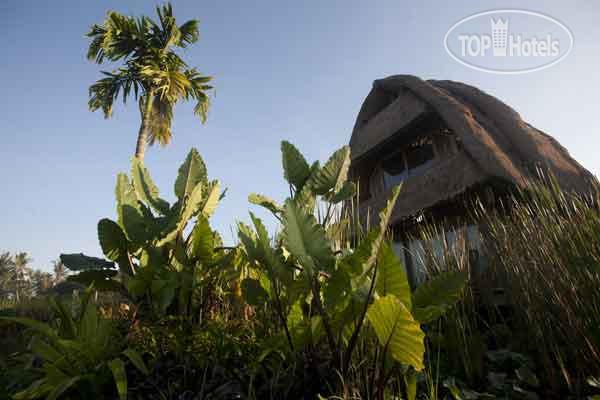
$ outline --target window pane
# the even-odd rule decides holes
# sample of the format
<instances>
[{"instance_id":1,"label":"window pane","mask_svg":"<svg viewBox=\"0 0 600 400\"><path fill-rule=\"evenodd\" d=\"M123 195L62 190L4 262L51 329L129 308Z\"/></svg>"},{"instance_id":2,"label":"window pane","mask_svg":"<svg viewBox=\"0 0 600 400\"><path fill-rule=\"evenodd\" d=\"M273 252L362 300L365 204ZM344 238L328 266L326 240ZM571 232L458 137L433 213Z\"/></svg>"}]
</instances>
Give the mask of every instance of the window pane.
<instances>
[{"instance_id":1,"label":"window pane","mask_svg":"<svg viewBox=\"0 0 600 400\"><path fill-rule=\"evenodd\" d=\"M411 147L407 152L407 159L408 169L411 170L416 168L434 159L434 155L433 146L430 142L422 145Z\"/></svg>"},{"instance_id":2,"label":"window pane","mask_svg":"<svg viewBox=\"0 0 600 400\"><path fill-rule=\"evenodd\" d=\"M386 188L394 187L403 181L407 176L407 172L405 166L404 159L402 153L397 153L389 157L384 160L382 164L384 175L384 184Z\"/></svg>"}]
</instances>

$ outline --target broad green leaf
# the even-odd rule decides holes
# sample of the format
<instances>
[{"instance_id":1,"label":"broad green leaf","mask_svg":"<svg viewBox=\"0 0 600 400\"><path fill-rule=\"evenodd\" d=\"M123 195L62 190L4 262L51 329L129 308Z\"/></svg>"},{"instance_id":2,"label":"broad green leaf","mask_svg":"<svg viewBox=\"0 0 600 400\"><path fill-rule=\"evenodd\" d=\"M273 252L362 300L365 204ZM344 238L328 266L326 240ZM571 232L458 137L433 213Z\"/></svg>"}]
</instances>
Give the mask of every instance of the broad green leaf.
<instances>
[{"instance_id":1,"label":"broad green leaf","mask_svg":"<svg viewBox=\"0 0 600 400\"><path fill-rule=\"evenodd\" d=\"M312 189L316 194L323 195L332 190L335 194L340 190L346 181L350 164L350 150L349 146L345 146L333 153L333 154L326 163L310 180Z\"/></svg>"},{"instance_id":2,"label":"broad green leaf","mask_svg":"<svg viewBox=\"0 0 600 400\"><path fill-rule=\"evenodd\" d=\"M151 206L155 210L164 215L169 212L169 203L159 197L159 190L152 180L147 168L144 166L142 161L136 157L133 156L131 170L132 182L138 198Z\"/></svg>"},{"instance_id":3,"label":"broad green leaf","mask_svg":"<svg viewBox=\"0 0 600 400\"><path fill-rule=\"evenodd\" d=\"M49 298L48 302L59 321L58 330L58 335L62 338L73 339L77 334L77 327L73 315L72 310L57 298ZM86 289L83 295L80 307L82 310L85 308L87 299L87 293L89 289Z\"/></svg>"},{"instance_id":4,"label":"broad green leaf","mask_svg":"<svg viewBox=\"0 0 600 400\"><path fill-rule=\"evenodd\" d=\"M190 196L195 187L199 184L206 186L208 182L207 177L207 172L206 167L201 157L196 149L192 148L188 154L184 163L180 166L174 189L175 194L180 200L186 196Z\"/></svg>"},{"instance_id":5,"label":"broad green leaf","mask_svg":"<svg viewBox=\"0 0 600 400\"><path fill-rule=\"evenodd\" d=\"M400 192L401 186L396 186L392 191L392 196L388 200L385 207L379 212L379 224L378 233L371 244L371 253L363 267L363 271L368 272L369 273L377 258L382 241L383 242L390 218Z\"/></svg>"},{"instance_id":6,"label":"broad green leaf","mask_svg":"<svg viewBox=\"0 0 600 400\"><path fill-rule=\"evenodd\" d=\"M300 262L310 278L318 270L330 270L334 262L334 256L328 239L322 227L317 223L316 219L297 206L293 200L288 199L285 204L283 219L283 230L282 234L285 245L289 252L295 256Z\"/></svg>"},{"instance_id":7,"label":"broad green leaf","mask_svg":"<svg viewBox=\"0 0 600 400\"><path fill-rule=\"evenodd\" d=\"M310 175L310 167L303 155L299 152L297 148L287 141L281 141L282 161L284 173L284 178L298 190L300 190Z\"/></svg>"},{"instance_id":8,"label":"broad green leaf","mask_svg":"<svg viewBox=\"0 0 600 400\"><path fill-rule=\"evenodd\" d=\"M128 239L135 244L140 245L147 241L150 237L148 231L147 220L143 214L141 207L133 207L130 205L126 204L120 207L120 213L122 220L121 225Z\"/></svg>"},{"instance_id":9,"label":"broad green leaf","mask_svg":"<svg viewBox=\"0 0 600 400\"><path fill-rule=\"evenodd\" d=\"M136 351L130 348L128 348L122 352L132 363L137 369L146 375L149 375L150 372L144 362L143 359L140 354Z\"/></svg>"},{"instance_id":10,"label":"broad green leaf","mask_svg":"<svg viewBox=\"0 0 600 400\"><path fill-rule=\"evenodd\" d=\"M98 237L103 253L109 260L118 261L120 257L126 255L127 251L127 238L119 225L110 219L105 218L98 221Z\"/></svg>"},{"instance_id":11,"label":"broad green leaf","mask_svg":"<svg viewBox=\"0 0 600 400\"><path fill-rule=\"evenodd\" d=\"M179 231L183 230L186 224L199 209L204 200L204 194L205 188L202 184L198 184L192 191L188 197L184 205L181 215L179 219L178 228Z\"/></svg>"},{"instance_id":12,"label":"broad green leaf","mask_svg":"<svg viewBox=\"0 0 600 400\"><path fill-rule=\"evenodd\" d=\"M116 385L120 400L127 400L127 378L125 370L125 364L120 358L116 358L108 362L108 365L113 375L114 379Z\"/></svg>"},{"instance_id":13,"label":"broad green leaf","mask_svg":"<svg viewBox=\"0 0 600 400\"><path fill-rule=\"evenodd\" d=\"M213 258L213 252L214 246L213 233L211 229L207 218L202 215L200 215L191 233L188 251L191 257L196 259L202 263L209 263Z\"/></svg>"},{"instance_id":14,"label":"broad green leaf","mask_svg":"<svg viewBox=\"0 0 600 400\"><path fill-rule=\"evenodd\" d=\"M460 298L467 281L467 274L463 271L447 271L420 285L415 291L412 298L413 306L412 312L416 319L425 324L437 319L456 303Z\"/></svg>"},{"instance_id":15,"label":"broad green leaf","mask_svg":"<svg viewBox=\"0 0 600 400\"><path fill-rule=\"evenodd\" d=\"M214 212L218 204L220 197L220 187L218 181L214 181L210 186L209 184L210 190L202 207L202 212L207 218L211 216Z\"/></svg>"},{"instance_id":16,"label":"broad green leaf","mask_svg":"<svg viewBox=\"0 0 600 400\"><path fill-rule=\"evenodd\" d=\"M173 223L168 223L169 231L157 242L157 246L161 247L175 239L179 233L183 231L189 221L199 210L205 200L204 195L204 189L202 183L198 183L193 189L187 198L180 214L171 216L173 218L177 221L173 230Z\"/></svg>"},{"instance_id":17,"label":"broad green leaf","mask_svg":"<svg viewBox=\"0 0 600 400\"><path fill-rule=\"evenodd\" d=\"M273 214L277 215L283 211L283 208L273 200L265 196L259 194L251 193L248 197L248 201L253 204L259 205L267 209L273 213Z\"/></svg>"},{"instance_id":18,"label":"broad green leaf","mask_svg":"<svg viewBox=\"0 0 600 400\"><path fill-rule=\"evenodd\" d=\"M88 338L92 338L97 333L99 326L98 320L97 309L94 303L88 302L82 317L79 324L78 336L83 339Z\"/></svg>"},{"instance_id":19,"label":"broad green leaf","mask_svg":"<svg viewBox=\"0 0 600 400\"><path fill-rule=\"evenodd\" d=\"M121 283L111 278L117 275L117 271L113 270L90 270L86 271L82 271L77 274L68 276L66 281L72 282L76 282L86 286L93 284L95 289L102 291L111 291L118 292L122 291L123 287Z\"/></svg>"},{"instance_id":20,"label":"broad green leaf","mask_svg":"<svg viewBox=\"0 0 600 400\"><path fill-rule=\"evenodd\" d=\"M268 233L262 221L251 212L250 215L256 230L256 254L255 254L257 262L262 265L271 276L272 279L277 272L282 268L281 255L273 251Z\"/></svg>"},{"instance_id":21,"label":"broad green leaf","mask_svg":"<svg viewBox=\"0 0 600 400\"><path fill-rule=\"evenodd\" d=\"M403 364L413 366L415 370L420 371L424 368L423 362L424 350L424 335L418 322L414 320L410 312L403 302L393 295L389 295L375 300L373 304L368 308L367 317L373 328L380 342L395 360Z\"/></svg>"},{"instance_id":22,"label":"broad green leaf","mask_svg":"<svg viewBox=\"0 0 600 400\"><path fill-rule=\"evenodd\" d=\"M416 399L417 389L417 374L413 371L411 370L404 374L404 379L407 395L407 400L414 400Z\"/></svg>"},{"instance_id":23,"label":"broad green leaf","mask_svg":"<svg viewBox=\"0 0 600 400\"><path fill-rule=\"evenodd\" d=\"M334 204L336 204L346 200L350 198L356 194L356 185L352 182L346 181L340 189L336 192L331 192L330 191L331 195L326 195L326 200Z\"/></svg>"},{"instance_id":24,"label":"broad green leaf","mask_svg":"<svg viewBox=\"0 0 600 400\"><path fill-rule=\"evenodd\" d=\"M384 241L381 246L377 261L376 291L379 296L395 295L410 310L412 306L411 303L411 291L404 267L394 252L393 248L388 241Z\"/></svg>"},{"instance_id":25,"label":"broad green leaf","mask_svg":"<svg viewBox=\"0 0 600 400\"><path fill-rule=\"evenodd\" d=\"M315 207L316 203L316 194L312 191L310 181L308 181L302 188L299 192L296 192L294 199L296 202L296 204L303 208L306 212L310 214L314 214Z\"/></svg>"},{"instance_id":26,"label":"broad green leaf","mask_svg":"<svg viewBox=\"0 0 600 400\"><path fill-rule=\"evenodd\" d=\"M340 306L340 299L347 295L347 294L351 289L351 284L350 277L346 270L342 268L339 268L332 272L330 278L326 282L323 289L323 297L325 305L331 310Z\"/></svg>"},{"instance_id":27,"label":"broad green leaf","mask_svg":"<svg viewBox=\"0 0 600 400\"><path fill-rule=\"evenodd\" d=\"M260 262L260 250L259 245L257 242L257 238L252 228L242 222L238 222L238 237L241 243L250 262Z\"/></svg>"},{"instance_id":28,"label":"broad green leaf","mask_svg":"<svg viewBox=\"0 0 600 400\"><path fill-rule=\"evenodd\" d=\"M65 267L72 271L96 270L99 269L111 269L115 267L114 263L98 258L84 255L82 252L78 254L61 254L60 257L61 262L65 265Z\"/></svg>"},{"instance_id":29,"label":"broad green leaf","mask_svg":"<svg viewBox=\"0 0 600 400\"><path fill-rule=\"evenodd\" d=\"M119 173L117 176L117 180L115 188L115 192L117 207L118 221L121 226L123 226L123 219L122 208L126 205L139 210L138 199L136 194L135 189L132 184L131 184L127 175L123 173Z\"/></svg>"},{"instance_id":30,"label":"broad green leaf","mask_svg":"<svg viewBox=\"0 0 600 400\"><path fill-rule=\"evenodd\" d=\"M251 278L247 278L242 281L241 289L242 287L242 293L245 300L249 305L256 306L260 306L264 304L268 301L268 295L266 291L262 286L259 280Z\"/></svg>"},{"instance_id":31,"label":"broad green leaf","mask_svg":"<svg viewBox=\"0 0 600 400\"><path fill-rule=\"evenodd\" d=\"M373 243L379 235L378 230L371 230L367 235L361 238L359 243L352 253L346 256L341 260L340 264L352 274L355 275L363 273L363 267L371 255Z\"/></svg>"}]
</instances>

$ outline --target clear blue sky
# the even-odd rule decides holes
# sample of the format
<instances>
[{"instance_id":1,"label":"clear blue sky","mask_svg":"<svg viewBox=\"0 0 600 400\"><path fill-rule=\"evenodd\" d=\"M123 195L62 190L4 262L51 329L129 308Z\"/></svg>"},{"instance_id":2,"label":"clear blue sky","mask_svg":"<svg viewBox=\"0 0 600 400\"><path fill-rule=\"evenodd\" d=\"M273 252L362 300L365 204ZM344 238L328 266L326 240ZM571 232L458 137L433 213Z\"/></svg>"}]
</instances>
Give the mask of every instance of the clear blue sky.
<instances>
[{"instance_id":1,"label":"clear blue sky","mask_svg":"<svg viewBox=\"0 0 600 400\"><path fill-rule=\"evenodd\" d=\"M248 220L247 194L258 191L280 200L285 195L278 143L284 138L296 144L310 159L323 158L348 141L357 112L374 79L400 73L471 83L509 103L529 122L557 138L582 164L596 174L600 172L598 115L599 111L600 1L465 1L445 2L423 1L222 1L174 1L172 6L180 22L190 18L200 19L201 41L184 54L189 63L214 76L217 90L207 124L203 125L191 114L191 106L181 104L176 108L173 143L167 148L150 147L145 161L166 198L173 199L172 187L178 167L192 145L198 148L208 165L210 175L230 189L212 221L228 243L234 240L232 229L237 219ZM91 255L102 255L96 240L96 222L103 217L115 218L114 183L117 172L128 170L139 124L139 114L136 105L117 106L112 120L87 110L87 87L99 77L100 67L85 60L87 42L84 34L92 23L100 23L109 9L132 15L154 15L154 1L39 1L5 0L0 3L1 60L0 65L0 120L2 124L0 156L0 251L28 250L37 268L47 269L60 252L84 252ZM444 52L443 37L449 27L468 15L499 8L519 8L543 13L558 19L572 30L575 40L573 51L566 59L551 68L526 75L503 76L474 71L455 62Z\"/></svg>"}]
</instances>

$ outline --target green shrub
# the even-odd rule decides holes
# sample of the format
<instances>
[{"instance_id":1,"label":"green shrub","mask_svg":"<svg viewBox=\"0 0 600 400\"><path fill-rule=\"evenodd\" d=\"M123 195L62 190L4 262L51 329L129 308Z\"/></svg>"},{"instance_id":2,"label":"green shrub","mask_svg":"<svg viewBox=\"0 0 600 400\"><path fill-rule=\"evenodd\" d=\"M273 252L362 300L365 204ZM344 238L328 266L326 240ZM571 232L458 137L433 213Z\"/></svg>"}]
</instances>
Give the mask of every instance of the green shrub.
<instances>
[{"instance_id":1,"label":"green shrub","mask_svg":"<svg viewBox=\"0 0 600 400\"><path fill-rule=\"evenodd\" d=\"M33 355L32 368L39 376L29 387L14 395L14 399L33 399L45 396L49 399L55 399L67 394L93 398L102 397L110 393L118 393L119 398L127 399L127 380L124 357L140 370L146 372L146 368L140 356L133 349L125 348L122 338L118 337L113 321L99 318L97 307L90 299L92 292L91 288L86 291L75 317L67 305L51 298L49 302L57 319L57 324L48 324L32 319L20 317L2 317L2 319L19 323L33 330L35 334L29 346Z\"/></svg>"}]
</instances>

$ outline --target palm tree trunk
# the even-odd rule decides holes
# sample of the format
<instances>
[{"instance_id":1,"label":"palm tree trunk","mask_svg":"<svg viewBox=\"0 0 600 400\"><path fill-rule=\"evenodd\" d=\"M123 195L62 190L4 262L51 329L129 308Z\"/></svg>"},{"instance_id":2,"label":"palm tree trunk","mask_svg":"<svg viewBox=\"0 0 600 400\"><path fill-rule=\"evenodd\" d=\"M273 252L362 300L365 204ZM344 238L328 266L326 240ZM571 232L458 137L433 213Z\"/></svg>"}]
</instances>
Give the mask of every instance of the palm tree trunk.
<instances>
[{"instance_id":1,"label":"palm tree trunk","mask_svg":"<svg viewBox=\"0 0 600 400\"><path fill-rule=\"evenodd\" d=\"M154 92L151 90L149 90L146 96L144 104L144 108L141 112L142 119L138 135L136 146L135 155L140 161L144 161L145 150L147 142L149 129L150 129L150 121L152 108L154 97Z\"/></svg>"}]
</instances>

